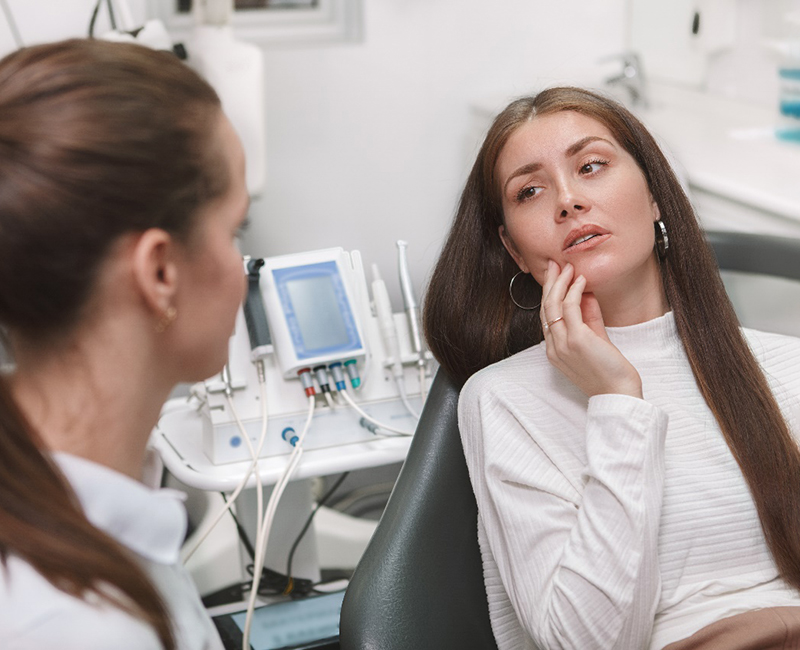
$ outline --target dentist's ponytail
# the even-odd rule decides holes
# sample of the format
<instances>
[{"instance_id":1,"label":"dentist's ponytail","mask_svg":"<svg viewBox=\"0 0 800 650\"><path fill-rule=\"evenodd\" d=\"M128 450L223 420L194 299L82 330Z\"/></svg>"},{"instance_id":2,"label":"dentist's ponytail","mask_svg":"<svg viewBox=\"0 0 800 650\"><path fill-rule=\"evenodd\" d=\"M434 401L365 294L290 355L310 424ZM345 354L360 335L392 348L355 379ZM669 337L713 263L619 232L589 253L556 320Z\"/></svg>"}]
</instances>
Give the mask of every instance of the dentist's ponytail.
<instances>
[{"instance_id":1,"label":"dentist's ponytail","mask_svg":"<svg viewBox=\"0 0 800 650\"><path fill-rule=\"evenodd\" d=\"M89 592L94 592L113 605L142 619L153 627L165 650L174 650L175 644L166 608L159 594L142 571L120 545L88 521L61 472L40 450L40 442L14 403L5 378L0 375L0 559L5 565L11 553L27 561L46 579L65 592L78 598L85 598Z\"/></svg>"}]
</instances>

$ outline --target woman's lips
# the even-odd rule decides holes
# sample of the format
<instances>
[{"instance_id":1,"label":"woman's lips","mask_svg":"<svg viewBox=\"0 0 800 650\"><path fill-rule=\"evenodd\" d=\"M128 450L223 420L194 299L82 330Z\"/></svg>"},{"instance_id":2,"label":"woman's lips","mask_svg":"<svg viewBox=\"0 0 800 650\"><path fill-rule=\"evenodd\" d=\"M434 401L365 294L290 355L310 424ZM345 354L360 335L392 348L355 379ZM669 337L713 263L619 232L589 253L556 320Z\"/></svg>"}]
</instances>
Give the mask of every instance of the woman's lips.
<instances>
[{"instance_id":1,"label":"woman's lips","mask_svg":"<svg viewBox=\"0 0 800 650\"><path fill-rule=\"evenodd\" d=\"M585 236L592 235L589 239L566 247L563 252L566 255L584 252L594 249L611 237L610 233L604 232L602 233L588 233L585 235L579 235L578 237L573 239L580 239Z\"/></svg>"}]
</instances>

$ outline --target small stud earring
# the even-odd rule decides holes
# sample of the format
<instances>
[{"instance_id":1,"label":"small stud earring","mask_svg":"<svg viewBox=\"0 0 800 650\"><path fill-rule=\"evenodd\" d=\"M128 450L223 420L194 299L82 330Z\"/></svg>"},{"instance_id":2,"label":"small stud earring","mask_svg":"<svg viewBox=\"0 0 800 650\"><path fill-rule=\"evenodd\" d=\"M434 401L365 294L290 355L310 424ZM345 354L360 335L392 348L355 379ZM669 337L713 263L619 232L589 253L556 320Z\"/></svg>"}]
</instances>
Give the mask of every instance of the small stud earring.
<instances>
[{"instance_id":1,"label":"small stud earring","mask_svg":"<svg viewBox=\"0 0 800 650\"><path fill-rule=\"evenodd\" d=\"M173 306L169 306L164 313L159 321L154 328L157 333L162 333L176 320L177 316L177 309Z\"/></svg>"}]
</instances>

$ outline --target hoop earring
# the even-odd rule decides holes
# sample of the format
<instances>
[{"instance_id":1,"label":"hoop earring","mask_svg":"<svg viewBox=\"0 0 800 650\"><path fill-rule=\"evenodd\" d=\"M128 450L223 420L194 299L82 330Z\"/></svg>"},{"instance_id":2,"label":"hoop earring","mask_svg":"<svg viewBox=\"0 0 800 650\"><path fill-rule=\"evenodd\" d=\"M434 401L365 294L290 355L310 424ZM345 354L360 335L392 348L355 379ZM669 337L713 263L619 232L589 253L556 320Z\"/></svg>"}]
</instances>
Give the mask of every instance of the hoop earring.
<instances>
[{"instance_id":1,"label":"hoop earring","mask_svg":"<svg viewBox=\"0 0 800 650\"><path fill-rule=\"evenodd\" d=\"M155 331L160 334L164 332L177 318L177 309L173 306L169 306L164 313L162 317L159 321L155 326Z\"/></svg>"},{"instance_id":2,"label":"hoop earring","mask_svg":"<svg viewBox=\"0 0 800 650\"><path fill-rule=\"evenodd\" d=\"M541 302L533 307L527 307L522 305L518 303L514 297L513 293L513 289L514 283L518 276L526 273L520 270L513 276L510 282L509 287L509 292L512 302L519 308L523 310L533 310L537 309L541 306Z\"/></svg>"},{"instance_id":3,"label":"hoop earring","mask_svg":"<svg viewBox=\"0 0 800 650\"><path fill-rule=\"evenodd\" d=\"M659 259L665 259L670 244L669 239L665 225L661 219L654 222L655 236L655 245Z\"/></svg>"}]
</instances>

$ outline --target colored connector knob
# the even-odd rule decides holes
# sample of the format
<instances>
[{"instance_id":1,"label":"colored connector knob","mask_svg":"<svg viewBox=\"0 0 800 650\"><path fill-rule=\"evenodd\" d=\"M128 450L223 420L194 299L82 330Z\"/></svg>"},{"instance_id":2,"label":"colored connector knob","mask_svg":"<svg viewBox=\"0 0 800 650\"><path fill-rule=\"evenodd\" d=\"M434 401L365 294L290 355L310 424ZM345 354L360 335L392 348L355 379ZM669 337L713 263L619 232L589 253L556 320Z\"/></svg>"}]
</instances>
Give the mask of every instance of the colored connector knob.
<instances>
[{"instance_id":1,"label":"colored connector knob","mask_svg":"<svg viewBox=\"0 0 800 650\"><path fill-rule=\"evenodd\" d=\"M340 391L346 390L346 384L343 371L341 362L334 362L328 366L334 381L337 390Z\"/></svg>"},{"instance_id":2,"label":"colored connector knob","mask_svg":"<svg viewBox=\"0 0 800 650\"><path fill-rule=\"evenodd\" d=\"M344 362L344 366L347 373L351 382L351 386L355 389L359 388L361 381L357 367L357 363L355 359L351 359Z\"/></svg>"},{"instance_id":3,"label":"colored connector knob","mask_svg":"<svg viewBox=\"0 0 800 650\"><path fill-rule=\"evenodd\" d=\"M327 369L325 365L321 365L314 367L313 371L314 371L317 381L323 394L325 393L329 393L330 391L329 381L327 373Z\"/></svg>"},{"instance_id":4,"label":"colored connector knob","mask_svg":"<svg viewBox=\"0 0 800 650\"><path fill-rule=\"evenodd\" d=\"M305 392L306 396L313 397L316 393L313 382L313 379L310 368L302 368L297 373Z\"/></svg>"},{"instance_id":5,"label":"colored connector knob","mask_svg":"<svg viewBox=\"0 0 800 650\"><path fill-rule=\"evenodd\" d=\"M293 446L296 446L299 439L293 427L287 427L283 429L281 434L282 438L288 442Z\"/></svg>"}]
</instances>

